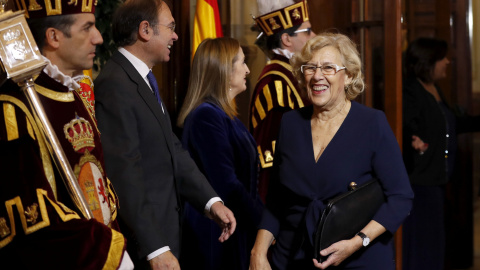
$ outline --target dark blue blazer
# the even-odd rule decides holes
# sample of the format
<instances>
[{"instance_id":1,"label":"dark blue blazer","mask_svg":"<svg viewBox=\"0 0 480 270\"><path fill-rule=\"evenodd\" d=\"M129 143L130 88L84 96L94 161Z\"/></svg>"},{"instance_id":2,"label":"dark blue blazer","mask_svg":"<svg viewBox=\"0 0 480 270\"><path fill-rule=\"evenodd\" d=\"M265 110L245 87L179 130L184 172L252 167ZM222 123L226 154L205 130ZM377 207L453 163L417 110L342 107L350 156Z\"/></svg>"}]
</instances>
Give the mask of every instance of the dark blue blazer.
<instances>
[{"instance_id":1,"label":"dark blue blazer","mask_svg":"<svg viewBox=\"0 0 480 270\"><path fill-rule=\"evenodd\" d=\"M190 113L185 122L182 139L183 144L227 207L233 211L238 223L236 231L229 240L222 245L217 240L221 233L220 229L210 220L187 205L185 213L184 248L181 256L194 264L189 266L188 262L182 261L182 269L248 269L250 251L253 246L257 228L263 208L257 192L257 178L259 162L254 139L243 124L238 118L231 119L220 107L212 103L206 102L200 105Z\"/></svg>"}]
</instances>

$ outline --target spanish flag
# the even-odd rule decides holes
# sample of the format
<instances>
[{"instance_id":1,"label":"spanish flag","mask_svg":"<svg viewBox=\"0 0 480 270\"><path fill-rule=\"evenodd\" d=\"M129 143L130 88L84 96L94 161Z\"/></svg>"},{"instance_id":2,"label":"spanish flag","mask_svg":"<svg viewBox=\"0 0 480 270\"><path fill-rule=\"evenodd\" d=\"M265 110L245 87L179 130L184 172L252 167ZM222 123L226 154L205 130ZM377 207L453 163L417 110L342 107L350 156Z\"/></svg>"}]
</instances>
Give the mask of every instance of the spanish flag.
<instances>
[{"instance_id":1,"label":"spanish flag","mask_svg":"<svg viewBox=\"0 0 480 270\"><path fill-rule=\"evenodd\" d=\"M198 46L204 39L209 38L214 38L223 36L220 19L219 11L218 7L217 0L197 0L196 13L195 12L194 25L193 37L192 48L192 59Z\"/></svg>"}]
</instances>

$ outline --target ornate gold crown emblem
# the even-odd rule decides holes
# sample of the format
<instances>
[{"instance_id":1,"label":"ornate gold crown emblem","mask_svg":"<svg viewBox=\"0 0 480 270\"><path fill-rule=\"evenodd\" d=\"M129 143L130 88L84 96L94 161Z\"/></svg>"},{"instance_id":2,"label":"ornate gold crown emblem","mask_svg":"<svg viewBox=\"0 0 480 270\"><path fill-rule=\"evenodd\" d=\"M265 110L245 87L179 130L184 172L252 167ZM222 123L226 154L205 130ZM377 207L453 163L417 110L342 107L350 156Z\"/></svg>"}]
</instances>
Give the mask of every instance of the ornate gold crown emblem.
<instances>
[{"instance_id":1,"label":"ornate gold crown emblem","mask_svg":"<svg viewBox=\"0 0 480 270\"><path fill-rule=\"evenodd\" d=\"M302 1L294 4L260 16L254 18L257 26L268 36L270 36L276 33L287 29L297 25L301 24L306 21L309 21L307 0Z\"/></svg>"},{"instance_id":2,"label":"ornate gold crown emblem","mask_svg":"<svg viewBox=\"0 0 480 270\"><path fill-rule=\"evenodd\" d=\"M84 152L85 148L91 150L95 147L94 138L94 133L91 125L88 121L81 117L77 117L64 126L64 132L67 139L72 145L76 152Z\"/></svg>"}]
</instances>

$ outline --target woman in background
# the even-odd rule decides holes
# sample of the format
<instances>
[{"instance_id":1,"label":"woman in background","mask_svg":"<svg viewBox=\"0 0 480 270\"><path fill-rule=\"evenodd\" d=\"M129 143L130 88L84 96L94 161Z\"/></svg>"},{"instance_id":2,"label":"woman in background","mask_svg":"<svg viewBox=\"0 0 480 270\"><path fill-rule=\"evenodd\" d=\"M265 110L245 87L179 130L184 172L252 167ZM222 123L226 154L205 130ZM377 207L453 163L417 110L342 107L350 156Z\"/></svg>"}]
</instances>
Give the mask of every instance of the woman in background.
<instances>
[{"instance_id":1,"label":"woman in background","mask_svg":"<svg viewBox=\"0 0 480 270\"><path fill-rule=\"evenodd\" d=\"M444 214L445 192L445 185L452 176L457 150L456 133L476 131L480 129L480 117L457 116L446 102L442 92L436 83L440 80L445 78L449 61L447 57L448 46L445 41L432 38L419 38L411 43L407 49L405 56L405 65L406 77L403 83L403 153L404 159L415 196L411 213L406 219L403 229L403 269L408 270L426 269L437 270L444 270L445 261L445 219Z\"/></svg>"},{"instance_id":2,"label":"woman in background","mask_svg":"<svg viewBox=\"0 0 480 270\"><path fill-rule=\"evenodd\" d=\"M255 141L241 121L237 118L234 97L246 90L246 77L250 72L245 62L245 56L237 39L225 38L205 39L199 46L194 57L188 91L178 119L178 125L184 128L182 139L183 144L223 201L234 213L237 220L237 230L228 241L222 244L216 240L220 232L218 226L202 214L187 205L185 210L184 239L182 254L182 269L248 269L250 251L255 240L256 230L263 210L263 206L257 192L258 157Z\"/></svg>"}]
</instances>

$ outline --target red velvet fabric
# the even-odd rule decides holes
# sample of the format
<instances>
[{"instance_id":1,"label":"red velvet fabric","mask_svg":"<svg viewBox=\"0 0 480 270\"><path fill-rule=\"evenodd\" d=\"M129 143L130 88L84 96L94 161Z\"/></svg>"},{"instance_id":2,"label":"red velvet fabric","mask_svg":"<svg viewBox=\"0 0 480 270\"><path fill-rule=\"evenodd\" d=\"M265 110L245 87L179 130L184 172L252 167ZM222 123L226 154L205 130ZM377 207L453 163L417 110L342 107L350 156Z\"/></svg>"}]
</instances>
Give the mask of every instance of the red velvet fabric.
<instances>
[{"instance_id":1,"label":"red velvet fabric","mask_svg":"<svg viewBox=\"0 0 480 270\"><path fill-rule=\"evenodd\" d=\"M112 245L112 236L119 236L111 228L94 219L74 218L75 212L81 214L73 203L53 162L52 167L56 182L57 200L48 180L41 154L38 138L32 138L27 129L27 116L20 106L30 107L22 93L14 83L7 81L0 89L0 169L2 185L0 189L0 218L6 221L4 225L0 224L0 269L103 269L109 255L116 254L122 254L125 249L125 239L122 245ZM84 154L75 151L65 136L63 128L66 123L78 116L87 119L95 129L94 125L78 94L73 102L61 102L39 95L70 163L74 168ZM12 140L7 137L7 128L4 106L13 105L19 136ZM36 82L48 88L67 92L65 87L42 73ZM95 146L91 151L100 164L104 167L99 135L95 130L94 138ZM33 215L24 214L28 207L36 209L37 219L28 221ZM117 221L113 221L110 227L118 229ZM22 219L27 220L26 225L27 231L22 224ZM119 265L121 259L120 255L114 264ZM46 215L42 215L41 209L46 210ZM14 203L14 207L6 207L10 203ZM60 202L70 209L62 208ZM19 206L24 207L24 212L20 211ZM18 100L16 105L12 100Z\"/></svg>"},{"instance_id":2,"label":"red velvet fabric","mask_svg":"<svg viewBox=\"0 0 480 270\"><path fill-rule=\"evenodd\" d=\"M275 54L270 64L267 64L264 68L255 87L250 107L250 123L249 127L260 149L260 156L266 165L262 164L259 176L258 191L264 203L268 188L268 181L272 163L265 161L266 157L266 151L269 151L273 158L274 150L273 143L276 139L278 134L280 123L283 113L303 107L297 100L292 89L289 89L291 84L301 98L304 106L310 104L303 94L304 90L300 88L292 73L287 67L290 67L289 61L286 57ZM266 114L263 120L256 106L256 102L260 103ZM276 86L276 82L280 82L282 86L281 92L282 98L277 95ZM272 108L269 111L267 97L271 97ZM265 95L263 89L268 86L269 94ZM253 124L254 119L257 124L254 128ZM279 100L283 100L283 104L280 104ZM293 106L291 106L289 101L292 101Z\"/></svg>"}]
</instances>

